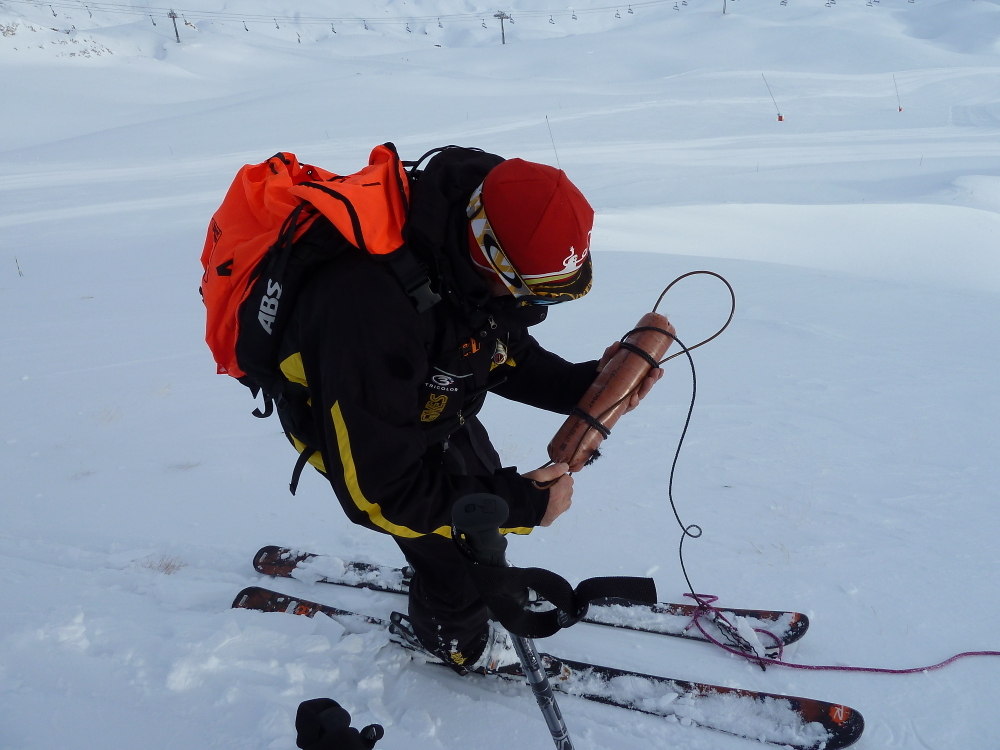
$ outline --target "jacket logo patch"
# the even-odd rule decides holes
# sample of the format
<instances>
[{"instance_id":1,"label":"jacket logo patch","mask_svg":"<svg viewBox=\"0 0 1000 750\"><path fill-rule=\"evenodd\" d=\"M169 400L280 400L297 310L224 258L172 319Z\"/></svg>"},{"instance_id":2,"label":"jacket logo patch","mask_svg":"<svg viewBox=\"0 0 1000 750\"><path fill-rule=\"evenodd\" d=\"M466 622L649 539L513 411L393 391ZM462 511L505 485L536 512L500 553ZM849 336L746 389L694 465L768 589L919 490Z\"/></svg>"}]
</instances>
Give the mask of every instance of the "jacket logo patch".
<instances>
[{"instance_id":1,"label":"jacket logo patch","mask_svg":"<svg viewBox=\"0 0 1000 750\"><path fill-rule=\"evenodd\" d=\"M217 244L222 235L222 231L217 223L213 217L211 225L211 230L213 237L213 246Z\"/></svg>"},{"instance_id":2,"label":"jacket logo patch","mask_svg":"<svg viewBox=\"0 0 1000 750\"><path fill-rule=\"evenodd\" d=\"M433 422L439 418L447 405L449 397L446 395L441 395L431 394L421 414L420 418L422 422Z\"/></svg>"},{"instance_id":3,"label":"jacket logo patch","mask_svg":"<svg viewBox=\"0 0 1000 750\"><path fill-rule=\"evenodd\" d=\"M589 247L586 248L579 254L572 245L569 250L569 255L563 260L564 271L577 271L583 264L589 253Z\"/></svg>"},{"instance_id":4,"label":"jacket logo patch","mask_svg":"<svg viewBox=\"0 0 1000 750\"><path fill-rule=\"evenodd\" d=\"M455 382L454 378L446 375L440 374L436 374L432 376L431 381L435 384L439 386L444 386L444 387L453 385Z\"/></svg>"}]
</instances>

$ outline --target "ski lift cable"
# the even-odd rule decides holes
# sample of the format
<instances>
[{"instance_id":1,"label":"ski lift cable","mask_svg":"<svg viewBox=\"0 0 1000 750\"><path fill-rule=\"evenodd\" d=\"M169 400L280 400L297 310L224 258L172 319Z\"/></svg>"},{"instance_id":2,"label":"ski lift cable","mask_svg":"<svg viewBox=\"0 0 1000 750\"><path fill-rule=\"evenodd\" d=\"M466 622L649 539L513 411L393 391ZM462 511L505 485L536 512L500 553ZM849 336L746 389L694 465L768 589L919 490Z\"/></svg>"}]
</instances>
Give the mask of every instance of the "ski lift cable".
<instances>
[{"instance_id":1,"label":"ski lift cable","mask_svg":"<svg viewBox=\"0 0 1000 750\"><path fill-rule=\"evenodd\" d=\"M272 22L276 20L300 24L354 23L362 18L357 17L307 16L280 16L222 11L210 11L174 8L175 13L187 14L204 21ZM171 8L150 6L139 8L119 3L105 2L89 2L85 5L81 0L54 0L51 5L58 8L84 10L135 16L157 13L166 14ZM481 13L459 13L436 16L404 16L365 22L372 25L395 25L408 22L436 22L440 20L463 21L481 20ZM617 10L619 6L610 5L583 9L535 10L519 10L518 15L522 17L546 17L601 13ZM646 0L630 5L633 9L667 4L670 0ZM30 0L6 0L12 4L38 6Z\"/></svg>"}]
</instances>

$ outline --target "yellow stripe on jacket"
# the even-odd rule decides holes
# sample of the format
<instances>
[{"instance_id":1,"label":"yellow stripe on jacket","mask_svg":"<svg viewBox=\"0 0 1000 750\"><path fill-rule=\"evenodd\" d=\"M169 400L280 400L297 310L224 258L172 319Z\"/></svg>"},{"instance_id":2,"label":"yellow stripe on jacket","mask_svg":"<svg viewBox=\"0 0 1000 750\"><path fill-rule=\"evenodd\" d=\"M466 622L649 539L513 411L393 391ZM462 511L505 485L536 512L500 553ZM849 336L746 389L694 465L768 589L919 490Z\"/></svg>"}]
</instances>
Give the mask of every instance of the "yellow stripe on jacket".
<instances>
[{"instance_id":1,"label":"yellow stripe on jacket","mask_svg":"<svg viewBox=\"0 0 1000 750\"><path fill-rule=\"evenodd\" d=\"M424 536L425 534L394 523L385 518L379 504L370 502L365 496L359 484L346 424L338 400L331 408L331 416L334 424L340 457L344 472L344 480L354 504L362 511L367 514L372 523L392 535L409 538ZM523 535L530 534L533 529L529 527L500 528L502 534L512 533ZM448 538L452 537L450 525L436 528L432 533Z\"/></svg>"},{"instance_id":2,"label":"yellow stripe on jacket","mask_svg":"<svg viewBox=\"0 0 1000 750\"><path fill-rule=\"evenodd\" d=\"M348 433L338 400L331 408L331 414L335 429L339 453L344 472L344 480L353 502L362 511L367 514L373 524L393 535L408 538L415 538L425 535L409 528L395 524L385 518L379 505L371 502L366 498L359 484ZM448 538L452 537L450 527L443 526L432 532Z\"/></svg>"}]
</instances>

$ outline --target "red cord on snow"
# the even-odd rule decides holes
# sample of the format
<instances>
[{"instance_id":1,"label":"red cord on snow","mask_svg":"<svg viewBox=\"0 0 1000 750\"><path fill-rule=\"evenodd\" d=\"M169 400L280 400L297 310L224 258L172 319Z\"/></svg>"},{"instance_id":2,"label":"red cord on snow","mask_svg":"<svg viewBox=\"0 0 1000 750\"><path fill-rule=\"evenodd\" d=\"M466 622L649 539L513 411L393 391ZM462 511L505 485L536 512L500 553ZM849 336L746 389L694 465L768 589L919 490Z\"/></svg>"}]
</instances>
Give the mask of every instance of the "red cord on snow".
<instances>
[{"instance_id":1,"label":"red cord on snow","mask_svg":"<svg viewBox=\"0 0 1000 750\"><path fill-rule=\"evenodd\" d=\"M754 628L754 632L767 636L774 640L778 652L777 657L759 656L747 642L737 635L736 629L713 604L719 598L711 595L687 593L683 596L693 598L698 605L687 628L696 627L706 640L732 654L742 657L764 669L768 666L778 666L802 670L855 672L887 674L910 674L930 671L942 668L962 658L977 656L1000 656L1000 651L974 651L962 652L936 664L928 666L904 669L896 669L852 666L796 664L784 661L782 643L778 637L766 630ZM707 617L729 636L746 645L743 649L734 647L718 640L707 632L701 620Z\"/></svg>"}]
</instances>

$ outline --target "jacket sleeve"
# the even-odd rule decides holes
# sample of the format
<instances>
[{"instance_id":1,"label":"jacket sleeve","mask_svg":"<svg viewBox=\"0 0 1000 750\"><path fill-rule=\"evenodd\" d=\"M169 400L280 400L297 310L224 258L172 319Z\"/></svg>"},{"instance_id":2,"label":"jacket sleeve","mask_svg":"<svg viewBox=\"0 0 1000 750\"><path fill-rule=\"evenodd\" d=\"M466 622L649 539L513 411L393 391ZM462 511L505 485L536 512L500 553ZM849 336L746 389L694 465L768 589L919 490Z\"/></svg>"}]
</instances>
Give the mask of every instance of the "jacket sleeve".
<instances>
[{"instance_id":1,"label":"jacket sleeve","mask_svg":"<svg viewBox=\"0 0 1000 750\"><path fill-rule=\"evenodd\" d=\"M548 504L548 491L538 489L512 469L503 469L491 476L463 476L448 473L435 457L440 451L431 450L419 419L421 386L428 375L428 361L424 346L426 320L418 315L394 279L370 259L347 256L313 281L299 299L296 314L304 373L308 383L325 472L347 514L355 522L396 536L413 538L427 534L450 535L451 506L462 496L475 492L495 493L506 500L512 510L506 526L525 532L539 522Z\"/></svg>"},{"instance_id":2,"label":"jacket sleeve","mask_svg":"<svg viewBox=\"0 0 1000 750\"><path fill-rule=\"evenodd\" d=\"M507 380L493 391L500 396L538 408L568 415L580 400L597 375L597 360L575 364L568 362L557 355L544 349L534 338L525 331L517 339L512 341L511 354L516 364L506 372Z\"/></svg>"}]
</instances>

